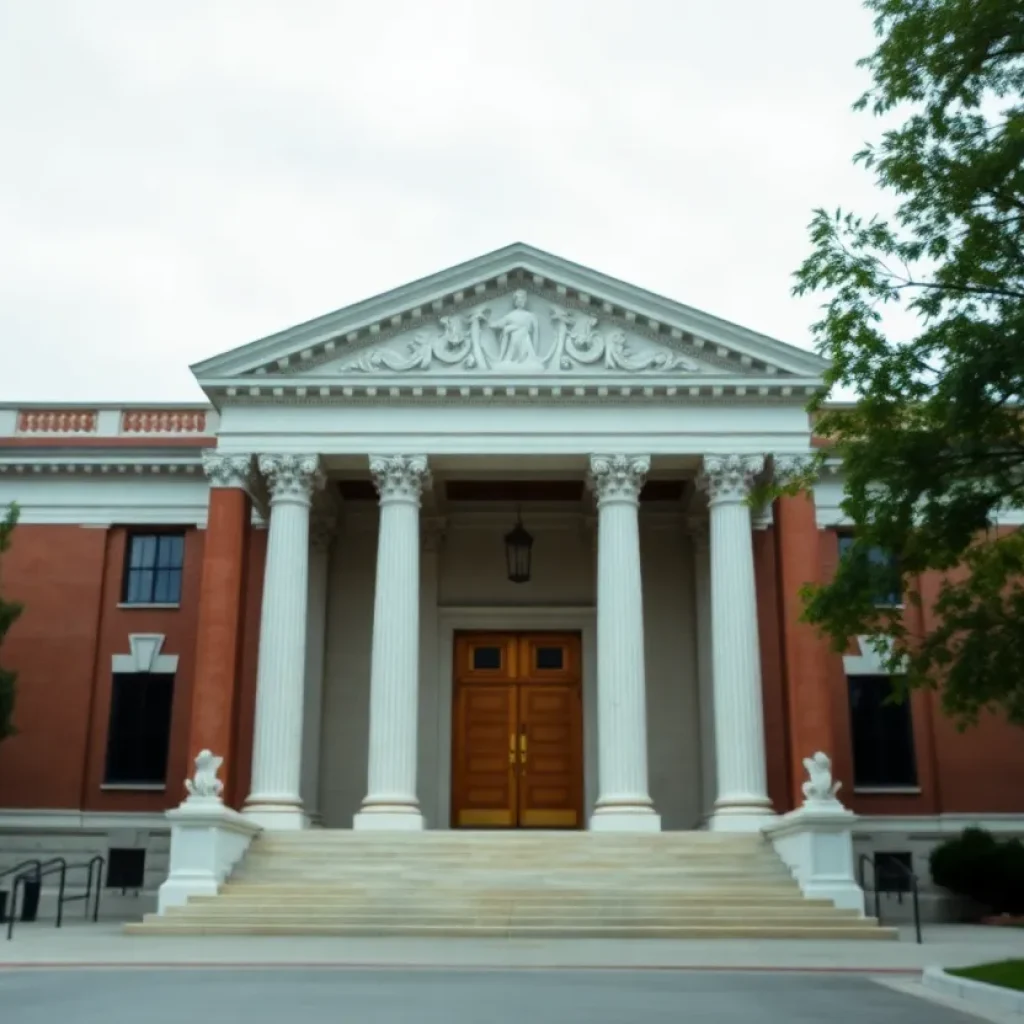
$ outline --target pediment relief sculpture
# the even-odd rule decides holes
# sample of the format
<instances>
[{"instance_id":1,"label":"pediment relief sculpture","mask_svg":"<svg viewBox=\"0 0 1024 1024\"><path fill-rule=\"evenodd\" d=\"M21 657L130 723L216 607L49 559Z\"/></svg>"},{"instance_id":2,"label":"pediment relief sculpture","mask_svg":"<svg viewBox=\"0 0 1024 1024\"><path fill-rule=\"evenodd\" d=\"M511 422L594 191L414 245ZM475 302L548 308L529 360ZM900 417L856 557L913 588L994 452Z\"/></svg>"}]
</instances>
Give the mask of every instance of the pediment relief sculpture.
<instances>
[{"instance_id":1,"label":"pediment relief sculpture","mask_svg":"<svg viewBox=\"0 0 1024 1024\"><path fill-rule=\"evenodd\" d=\"M519 288L510 295L468 311L439 316L436 323L419 329L410 338L401 336L327 368L327 372L364 373L456 370L460 372L515 374L567 373L599 370L625 372L653 371L699 373L701 364L650 339L628 333L615 322L605 322L588 310L570 310L544 301Z\"/></svg>"}]
</instances>

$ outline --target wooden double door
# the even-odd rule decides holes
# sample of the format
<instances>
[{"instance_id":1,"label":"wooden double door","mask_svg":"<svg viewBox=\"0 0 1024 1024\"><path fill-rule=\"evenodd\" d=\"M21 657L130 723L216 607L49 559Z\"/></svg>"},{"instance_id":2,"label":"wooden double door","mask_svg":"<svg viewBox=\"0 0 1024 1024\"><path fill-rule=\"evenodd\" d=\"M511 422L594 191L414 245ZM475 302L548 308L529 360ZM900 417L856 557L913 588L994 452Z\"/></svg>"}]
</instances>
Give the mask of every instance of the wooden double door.
<instances>
[{"instance_id":1,"label":"wooden double door","mask_svg":"<svg viewBox=\"0 0 1024 1024\"><path fill-rule=\"evenodd\" d=\"M452 827L579 829L583 820L583 773L581 643L577 633L457 633L455 637L452 802Z\"/></svg>"}]
</instances>

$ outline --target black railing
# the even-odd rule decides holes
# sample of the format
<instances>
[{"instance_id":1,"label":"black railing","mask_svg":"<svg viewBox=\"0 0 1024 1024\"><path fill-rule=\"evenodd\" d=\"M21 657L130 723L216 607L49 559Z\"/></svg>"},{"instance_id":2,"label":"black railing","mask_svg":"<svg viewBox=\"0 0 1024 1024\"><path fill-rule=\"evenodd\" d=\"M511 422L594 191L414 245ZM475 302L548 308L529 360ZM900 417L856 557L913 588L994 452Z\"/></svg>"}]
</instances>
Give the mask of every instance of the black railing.
<instances>
[{"instance_id":1,"label":"black railing","mask_svg":"<svg viewBox=\"0 0 1024 1024\"><path fill-rule=\"evenodd\" d=\"M85 903L85 917L89 919L90 899L92 903L92 920L97 922L102 884L102 873L105 860L101 855L96 855L87 862L68 865L64 857L55 857L43 862L37 860L25 862L4 873L9 874L23 867L27 868L15 876L11 892L11 904L9 910L7 937L9 941L12 937L17 914L19 888L24 899L25 886L32 882L37 882L41 885L42 879L55 874L59 874L59 880L55 926L59 929L63 922L63 908L66 903L81 901ZM87 880L85 894L67 895L66 886L68 870L87 869ZM93 884L96 892L93 897Z\"/></svg>"},{"instance_id":2,"label":"black railing","mask_svg":"<svg viewBox=\"0 0 1024 1024\"><path fill-rule=\"evenodd\" d=\"M862 890L866 891L864 863L871 865L874 896L875 916L881 922L881 894L895 894L901 906L904 893L909 889L912 899L914 925L917 944L923 943L920 913L918 878L911 868L896 858L888 857L884 860L884 870L880 871L878 855L861 854L859 858L859 879ZM899 877L900 884L893 884L892 879L894 875Z\"/></svg>"}]
</instances>

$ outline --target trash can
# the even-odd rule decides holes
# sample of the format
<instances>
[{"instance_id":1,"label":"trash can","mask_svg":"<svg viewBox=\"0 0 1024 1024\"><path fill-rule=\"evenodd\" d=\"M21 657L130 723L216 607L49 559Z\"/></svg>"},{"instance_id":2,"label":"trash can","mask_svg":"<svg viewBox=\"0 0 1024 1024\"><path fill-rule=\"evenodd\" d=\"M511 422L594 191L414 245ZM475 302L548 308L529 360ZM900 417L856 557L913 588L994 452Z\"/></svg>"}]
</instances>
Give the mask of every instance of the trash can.
<instances>
[{"instance_id":1,"label":"trash can","mask_svg":"<svg viewBox=\"0 0 1024 1024\"><path fill-rule=\"evenodd\" d=\"M21 911L20 921L25 922L32 922L36 921L38 914L41 890L41 880L26 880L23 884L22 890Z\"/></svg>"}]
</instances>

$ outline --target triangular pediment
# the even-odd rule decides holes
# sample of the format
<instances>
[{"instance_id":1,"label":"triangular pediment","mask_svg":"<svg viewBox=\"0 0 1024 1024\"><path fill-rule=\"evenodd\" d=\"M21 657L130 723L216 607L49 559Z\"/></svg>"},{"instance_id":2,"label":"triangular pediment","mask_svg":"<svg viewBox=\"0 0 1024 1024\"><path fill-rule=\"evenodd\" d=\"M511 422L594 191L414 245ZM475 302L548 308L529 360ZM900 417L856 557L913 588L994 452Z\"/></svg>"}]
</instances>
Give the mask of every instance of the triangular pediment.
<instances>
[{"instance_id":1,"label":"triangular pediment","mask_svg":"<svg viewBox=\"0 0 1024 1024\"><path fill-rule=\"evenodd\" d=\"M681 379L700 376L749 380L789 378L802 384L820 378L827 365L817 356L518 243L430 277L226 353L192 367L202 385L261 379L361 381L482 377L527 380L557 377L651 377Z\"/></svg>"}]
</instances>

